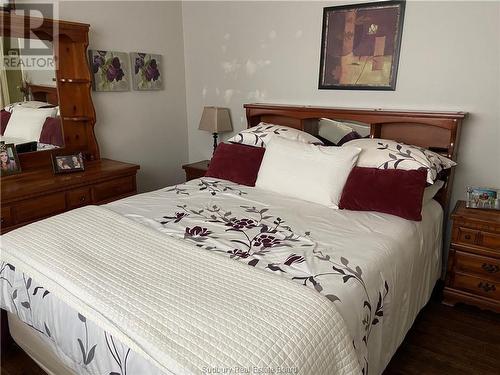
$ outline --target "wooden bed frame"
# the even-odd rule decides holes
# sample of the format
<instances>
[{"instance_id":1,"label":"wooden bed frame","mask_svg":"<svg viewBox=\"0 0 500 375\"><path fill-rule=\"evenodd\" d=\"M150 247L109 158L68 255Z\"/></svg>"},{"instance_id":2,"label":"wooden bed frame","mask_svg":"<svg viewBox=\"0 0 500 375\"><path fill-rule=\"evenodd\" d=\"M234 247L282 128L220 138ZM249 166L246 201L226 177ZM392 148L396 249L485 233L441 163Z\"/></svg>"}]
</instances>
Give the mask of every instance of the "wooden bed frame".
<instances>
[{"instance_id":1,"label":"wooden bed frame","mask_svg":"<svg viewBox=\"0 0 500 375\"><path fill-rule=\"evenodd\" d=\"M349 121L363 124L370 127L370 137L388 139L427 148L456 161L461 124L466 116L466 112L446 112L366 109L321 107L272 104L244 104L249 128L264 122L292 127L315 135L318 131L319 118L325 118ZM435 198L442 206L445 211L445 219L447 214L454 173L454 168L439 176L446 183Z\"/></svg>"}]
</instances>

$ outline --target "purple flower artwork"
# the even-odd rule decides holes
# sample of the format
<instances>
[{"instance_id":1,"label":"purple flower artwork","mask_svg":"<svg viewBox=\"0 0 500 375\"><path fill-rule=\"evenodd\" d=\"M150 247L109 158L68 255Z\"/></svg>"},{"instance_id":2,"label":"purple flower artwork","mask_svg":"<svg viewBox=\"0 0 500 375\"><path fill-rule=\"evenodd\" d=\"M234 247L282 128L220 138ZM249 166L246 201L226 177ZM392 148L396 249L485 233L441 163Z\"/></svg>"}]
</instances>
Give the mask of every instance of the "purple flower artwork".
<instances>
[{"instance_id":1,"label":"purple flower artwork","mask_svg":"<svg viewBox=\"0 0 500 375\"><path fill-rule=\"evenodd\" d=\"M161 55L157 55L153 54L136 52L137 53L130 53L131 63L133 70L133 86L134 90L159 90L163 88L162 72L161 71L162 59Z\"/></svg>"},{"instance_id":2,"label":"purple flower artwork","mask_svg":"<svg viewBox=\"0 0 500 375\"><path fill-rule=\"evenodd\" d=\"M93 76L93 89L96 91L127 91L130 89L128 57L126 52L118 52L98 50L89 50L90 65Z\"/></svg>"}]
</instances>

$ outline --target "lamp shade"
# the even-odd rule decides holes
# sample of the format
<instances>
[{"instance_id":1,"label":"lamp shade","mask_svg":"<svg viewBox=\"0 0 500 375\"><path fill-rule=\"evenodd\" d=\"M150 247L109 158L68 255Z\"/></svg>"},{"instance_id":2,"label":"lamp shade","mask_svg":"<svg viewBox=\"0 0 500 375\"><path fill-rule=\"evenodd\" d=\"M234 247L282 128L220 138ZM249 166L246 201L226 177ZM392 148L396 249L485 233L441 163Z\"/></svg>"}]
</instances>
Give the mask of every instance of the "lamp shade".
<instances>
[{"instance_id":1,"label":"lamp shade","mask_svg":"<svg viewBox=\"0 0 500 375\"><path fill-rule=\"evenodd\" d=\"M231 120L228 108L212 107L204 107L203 113L199 125L199 130L204 130L213 133L219 133L232 131L232 127Z\"/></svg>"}]
</instances>

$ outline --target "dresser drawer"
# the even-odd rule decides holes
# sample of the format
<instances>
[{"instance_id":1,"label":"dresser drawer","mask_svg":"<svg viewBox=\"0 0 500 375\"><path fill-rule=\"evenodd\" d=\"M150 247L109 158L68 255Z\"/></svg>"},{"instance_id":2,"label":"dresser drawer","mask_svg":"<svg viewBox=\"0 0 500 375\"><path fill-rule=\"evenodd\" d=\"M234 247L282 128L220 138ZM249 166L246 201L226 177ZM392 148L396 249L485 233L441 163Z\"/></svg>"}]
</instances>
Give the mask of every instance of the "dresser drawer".
<instances>
[{"instance_id":1,"label":"dresser drawer","mask_svg":"<svg viewBox=\"0 0 500 375\"><path fill-rule=\"evenodd\" d=\"M454 277L453 288L470 292L471 293L485 297L500 301L500 283L489 280L482 278L456 273Z\"/></svg>"},{"instance_id":2,"label":"dresser drawer","mask_svg":"<svg viewBox=\"0 0 500 375\"><path fill-rule=\"evenodd\" d=\"M0 223L1 227L7 227L11 225L13 225L12 215L11 208L8 206L2 206L1 209L1 219Z\"/></svg>"},{"instance_id":3,"label":"dresser drawer","mask_svg":"<svg viewBox=\"0 0 500 375\"><path fill-rule=\"evenodd\" d=\"M65 211L66 207L65 195L63 192L39 197L35 199L18 203L15 207L16 212L17 222L21 223L26 221L30 221L49 216Z\"/></svg>"},{"instance_id":4,"label":"dresser drawer","mask_svg":"<svg viewBox=\"0 0 500 375\"><path fill-rule=\"evenodd\" d=\"M500 260L476 255L469 254L458 251L455 254L455 271L461 273L472 274L479 277L488 279L493 281L500 282Z\"/></svg>"},{"instance_id":5,"label":"dresser drawer","mask_svg":"<svg viewBox=\"0 0 500 375\"><path fill-rule=\"evenodd\" d=\"M136 188L135 184L135 180L134 176L128 176L97 184L93 188L93 195L95 203L110 200L115 197L117 198L124 195L135 193Z\"/></svg>"},{"instance_id":6,"label":"dresser drawer","mask_svg":"<svg viewBox=\"0 0 500 375\"><path fill-rule=\"evenodd\" d=\"M91 192L89 187L85 187L83 188L77 189L66 192L66 196L68 207L68 209L72 209L86 205L91 203Z\"/></svg>"}]
</instances>

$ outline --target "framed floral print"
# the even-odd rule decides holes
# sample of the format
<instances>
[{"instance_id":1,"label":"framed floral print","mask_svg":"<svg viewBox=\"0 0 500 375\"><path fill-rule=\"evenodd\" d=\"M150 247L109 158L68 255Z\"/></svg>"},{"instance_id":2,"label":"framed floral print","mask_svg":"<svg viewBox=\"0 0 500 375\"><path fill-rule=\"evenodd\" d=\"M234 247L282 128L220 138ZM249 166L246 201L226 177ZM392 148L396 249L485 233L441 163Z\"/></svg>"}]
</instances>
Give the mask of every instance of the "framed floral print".
<instances>
[{"instance_id":1,"label":"framed floral print","mask_svg":"<svg viewBox=\"0 0 500 375\"><path fill-rule=\"evenodd\" d=\"M98 50L89 50L90 65L92 70L92 84L94 91L130 91L128 54L124 52L121 52Z\"/></svg>"},{"instance_id":2,"label":"framed floral print","mask_svg":"<svg viewBox=\"0 0 500 375\"><path fill-rule=\"evenodd\" d=\"M141 91L152 90L161 90L163 87L163 78L161 70L162 62L162 56L155 54L136 52L130 53L131 63L133 70L133 89Z\"/></svg>"},{"instance_id":3,"label":"framed floral print","mask_svg":"<svg viewBox=\"0 0 500 375\"><path fill-rule=\"evenodd\" d=\"M324 8L323 21L319 81L319 89L383 90L395 90L402 34L405 6L405 0L398 0L329 7Z\"/></svg>"}]
</instances>

